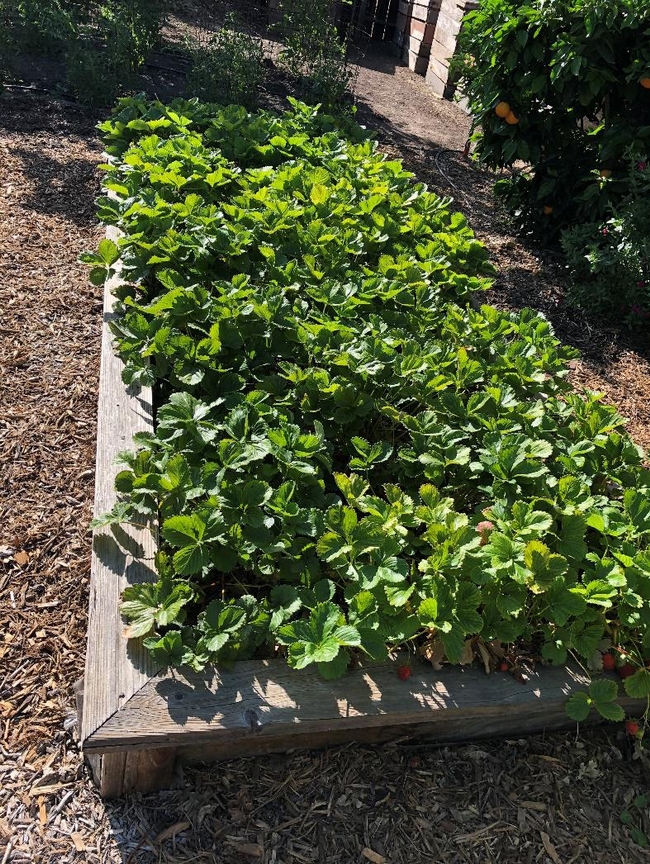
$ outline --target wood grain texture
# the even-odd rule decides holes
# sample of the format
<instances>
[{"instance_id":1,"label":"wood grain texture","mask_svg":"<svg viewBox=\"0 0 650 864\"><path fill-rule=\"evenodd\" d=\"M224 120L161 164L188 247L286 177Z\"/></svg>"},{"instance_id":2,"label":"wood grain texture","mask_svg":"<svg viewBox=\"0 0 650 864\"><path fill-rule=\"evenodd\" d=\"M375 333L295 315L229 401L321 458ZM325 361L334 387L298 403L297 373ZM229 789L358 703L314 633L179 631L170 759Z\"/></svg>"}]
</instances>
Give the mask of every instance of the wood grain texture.
<instances>
[{"instance_id":1,"label":"wood grain texture","mask_svg":"<svg viewBox=\"0 0 650 864\"><path fill-rule=\"evenodd\" d=\"M119 609L120 593L126 585L154 579L153 558L155 550L155 538L151 530L124 525L112 528L102 528L94 532L91 571L87 651L84 682L83 712L80 719L82 744L136 693L157 670L140 644L125 640ZM104 326L102 342L99 400L94 513L100 515L110 510L116 501L114 486L117 454L121 451L133 448L132 437L135 432L152 430L152 412L151 393L148 388L128 391L121 379L122 362L115 356L108 324L113 316L113 290L119 280L118 276L106 283L104 297ZM110 228L106 235L116 241L118 233Z\"/></svg>"},{"instance_id":2,"label":"wood grain texture","mask_svg":"<svg viewBox=\"0 0 650 864\"><path fill-rule=\"evenodd\" d=\"M336 682L323 681L314 670L291 671L283 660L237 662L232 670L219 670L211 676L173 672L149 681L85 743L87 752L106 752L173 746L186 748L208 745L233 757L297 746L320 746L340 739L370 742L429 729L436 738L446 741L572 727L563 707L570 693L586 688L589 679L576 667L542 669L522 685L509 675L487 674L477 668L448 667L439 672L415 671L406 683L398 678L393 662L354 670Z\"/></svg>"},{"instance_id":3,"label":"wood grain texture","mask_svg":"<svg viewBox=\"0 0 650 864\"><path fill-rule=\"evenodd\" d=\"M90 761L96 763L93 769L100 795L105 799L114 799L134 792L147 793L154 792L171 785L175 763L175 750L167 748L160 749L113 753L90 757Z\"/></svg>"},{"instance_id":4,"label":"wood grain texture","mask_svg":"<svg viewBox=\"0 0 650 864\"><path fill-rule=\"evenodd\" d=\"M518 737L535 733L559 731L576 728L565 713L563 700L552 702L542 700L539 705L515 706L470 712L457 711L452 714L440 711L418 722L410 721L397 722L397 717L390 718L390 722L354 728L347 727L339 728L333 723L326 731L318 731L310 724L299 725L282 730L274 730L272 734L249 735L236 741L205 741L199 745L182 747L177 750L177 757L185 764L207 763L242 756L258 756L304 749L315 749L337 746L352 742L363 745L376 745L405 739L428 743L433 746L500 737ZM584 725L594 725L602 721L594 714Z\"/></svg>"}]
</instances>

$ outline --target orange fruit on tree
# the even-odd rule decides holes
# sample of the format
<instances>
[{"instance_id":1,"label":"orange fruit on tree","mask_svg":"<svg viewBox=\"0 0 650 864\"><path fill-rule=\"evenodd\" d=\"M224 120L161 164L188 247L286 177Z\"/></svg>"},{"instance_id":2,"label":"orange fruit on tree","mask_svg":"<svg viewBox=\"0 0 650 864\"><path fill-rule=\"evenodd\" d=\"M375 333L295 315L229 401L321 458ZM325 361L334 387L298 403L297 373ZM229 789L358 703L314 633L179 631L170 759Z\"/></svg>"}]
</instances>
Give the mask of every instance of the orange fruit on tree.
<instances>
[{"instance_id":1,"label":"orange fruit on tree","mask_svg":"<svg viewBox=\"0 0 650 864\"><path fill-rule=\"evenodd\" d=\"M505 119L507 115L511 113L511 109L510 104L504 101L500 101L495 107L495 112L498 117Z\"/></svg>"},{"instance_id":2,"label":"orange fruit on tree","mask_svg":"<svg viewBox=\"0 0 650 864\"><path fill-rule=\"evenodd\" d=\"M519 119L511 110L504 118L507 124L511 125L515 125L519 123Z\"/></svg>"},{"instance_id":3,"label":"orange fruit on tree","mask_svg":"<svg viewBox=\"0 0 650 864\"><path fill-rule=\"evenodd\" d=\"M646 89L650 89L650 77L646 76L643 76L639 81L640 85Z\"/></svg>"},{"instance_id":4,"label":"orange fruit on tree","mask_svg":"<svg viewBox=\"0 0 650 864\"><path fill-rule=\"evenodd\" d=\"M553 207L549 205L545 205L543 209L544 215L549 216L553 213Z\"/></svg>"}]
</instances>

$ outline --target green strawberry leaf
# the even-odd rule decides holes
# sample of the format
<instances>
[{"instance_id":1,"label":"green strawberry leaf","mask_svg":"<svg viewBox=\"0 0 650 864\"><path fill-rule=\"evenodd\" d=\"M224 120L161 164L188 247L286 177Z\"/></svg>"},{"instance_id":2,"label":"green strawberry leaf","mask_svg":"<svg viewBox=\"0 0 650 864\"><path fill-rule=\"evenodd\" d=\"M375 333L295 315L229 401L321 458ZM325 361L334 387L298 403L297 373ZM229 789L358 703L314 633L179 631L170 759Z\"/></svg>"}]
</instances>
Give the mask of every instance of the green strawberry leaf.
<instances>
[{"instance_id":1,"label":"green strawberry leaf","mask_svg":"<svg viewBox=\"0 0 650 864\"><path fill-rule=\"evenodd\" d=\"M566 712L569 717L576 722L584 722L590 714L591 705L587 693L582 690L571 695L567 701L565 707Z\"/></svg>"},{"instance_id":2,"label":"green strawberry leaf","mask_svg":"<svg viewBox=\"0 0 650 864\"><path fill-rule=\"evenodd\" d=\"M639 699L644 699L650 696L650 669L642 668L637 670L634 674L624 679L624 688L629 697Z\"/></svg>"},{"instance_id":3,"label":"green strawberry leaf","mask_svg":"<svg viewBox=\"0 0 650 864\"><path fill-rule=\"evenodd\" d=\"M181 623L184 619L184 607L194 599L195 591L186 583L167 579L163 579L156 583L146 583L129 586L123 591L121 609L122 614L129 623L127 631L129 638L135 638L149 634L156 626L165 627L175 623Z\"/></svg>"},{"instance_id":4,"label":"green strawberry leaf","mask_svg":"<svg viewBox=\"0 0 650 864\"><path fill-rule=\"evenodd\" d=\"M617 682L606 678L596 678L589 684L589 694L593 701L599 703L610 702L616 699L618 695L618 686Z\"/></svg>"},{"instance_id":5,"label":"green strawberry leaf","mask_svg":"<svg viewBox=\"0 0 650 864\"><path fill-rule=\"evenodd\" d=\"M348 654L345 650L340 650L335 658L327 662L317 662L317 669L321 677L326 680L333 680L338 679L344 676L347 670L350 658Z\"/></svg>"},{"instance_id":6,"label":"green strawberry leaf","mask_svg":"<svg viewBox=\"0 0 650 864\"><path fill-rule=\"evenodd\" d=\"M614 702L600 702L594 701L594 707L599 714L606 720L617 722L622 722L626 716L625 710L620 706Z\"/></svg>"}]
</instances>

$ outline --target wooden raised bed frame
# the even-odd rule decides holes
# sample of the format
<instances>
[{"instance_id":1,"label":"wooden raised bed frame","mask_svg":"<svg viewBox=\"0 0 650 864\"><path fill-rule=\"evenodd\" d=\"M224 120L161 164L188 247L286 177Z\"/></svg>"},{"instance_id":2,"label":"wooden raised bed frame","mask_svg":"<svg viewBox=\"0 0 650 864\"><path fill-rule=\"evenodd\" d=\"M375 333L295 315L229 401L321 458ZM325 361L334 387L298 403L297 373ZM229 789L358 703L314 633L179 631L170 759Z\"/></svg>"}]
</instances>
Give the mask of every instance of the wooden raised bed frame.
<instances>
[{"instance_id":1,"label":"wooden raised bed frame","mask_svg":"<svg viewBox=\"0 0 650 864\"><path fill-rule=\"evenodd\" d=\"M152 531L125 526L96 530L93 539L88 637L83 698L80 702L80 739L102 797L111 798L133 791L152 792L170 783L176 760L205 761L350 742L377 743L403 736L431 739L435 743L565 729L574 725L565 712L564 704L571 693L586 688L588 677L577 667L542 669L523 686L506 674L488 675L476 668L449 667L438 673L416 665L409 681L399 680L394 663L374 664L350 672L340 681L327 682L308 669L297 673L280 660L238 662L232 670L216 670L203 674L160 671L137 639L126 642L119 610L120 593L126 585L154 579L153 560L156 542ZM151 390L127 391L121 380L122 363L114 356L108 323L112 315L114 282L106 284L99 398L95 514L107 513L115 502L114 480L116 455L131 448L133 433L152 429ZM640 705L624 698L623 706L632 710Z\"/></svg>"}]
</instances>

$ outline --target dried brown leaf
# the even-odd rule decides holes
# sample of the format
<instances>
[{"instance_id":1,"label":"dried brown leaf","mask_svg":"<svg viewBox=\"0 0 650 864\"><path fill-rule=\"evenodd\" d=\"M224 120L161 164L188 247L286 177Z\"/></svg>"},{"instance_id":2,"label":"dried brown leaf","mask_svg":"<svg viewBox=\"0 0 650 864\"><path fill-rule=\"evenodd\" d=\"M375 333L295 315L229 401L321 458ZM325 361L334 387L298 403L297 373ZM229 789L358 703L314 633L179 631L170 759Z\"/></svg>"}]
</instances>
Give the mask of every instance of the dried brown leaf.
<instances>
[{"instance_id":1,"label":"dried brown leaf","mask_svg":"<svg viewBox=\"0 0 650 864\"><path fill-rule=\"evenodd\" d=\"M74 832L70 835L73 842L76 851L81 852L86 851L86 847L82 833Z\"/></svg>"},{"instance_id":2,"label":"dried brown leaf","mask_svg":"<svg viewBox=\"0 0 650 864\"><path fill-rule=\"evenodd\" d=\"M502 644L500 640L495 639L490 641L487 646L492 653L499 659L505 658L506 650Z\"/></svg>"},{"instance_id":3,"label":"dried brown leaf","mask_svg":"<svg viewBox=\"0 0 650 864\"><path fill-rule=\"evenodd\" d=\"M184 831L190 827L190 823L185 821L181 821L173 824L160 832L156 837L154 841L155 844L160 844L167 840Z\"/></svg>"},{"instance_id":4,"label":"dried brown leaf","mask_svg":"<svg viewBox=\"0 0 650 864\"><path fill-rule=\"evenodd\" d=\"M386 858L382 855L376 852L372 848L365 847L361 853L365 858L373 864L385 864Z\"/></svg>"},{"instance_id":5,"label":"dried brown leaf","mask_svg":"<svg viewBox=\"0 0 650 864\"><path fill-rule=\"evenodd\" d=\"M546 804L542 802L532 801L520 801L519 803L522 807L540 812L546 812L548 808Z\"/></svg>"},{"instance_id":6,"label":"dried brown leaf","mask_svg":"<svg viewBox=\"0 0 650 864\"><path fill-rule=\"evenodd\" d=\"M561 860L558 855L553 844L551 843L549 835L542 831L540 833L541 837L545 850L551 859L555 864L562 864Z\"/></svg>"},{"instance_id":7,"label":"dried brown leaf","mask_svg":"<svg viewBox=\"0 0 650 864\"><path fill-rule=\"evenodd\" d=\"M435 638L425 643L419 648L419 652L423 658L430 662L434 670L439 671L442 667L442 661L445 656L445 650L441 639Z\"/></svg>"},{"instance_id":8,"label":"dried brown leaf","mask_svg":"<svg viewBox=\"0 0 650 864\"><path fill-rule=\"evenodd\" d=\"M476 641L476 646L479 653L485 669L486 674L490 674L491 670L491 659L490 654L483 641L480 637Z\"/></svg>"},{"instance_id":9,"label":"dried brown leaf","mask_svg":"<svg viewBox=\"0 0 650 864\"><path fill-rule=\"evenodd\" d=\"M464 646L458 661L460 665L468 665L472 663L474 659L473 639L469 639L464 642Z\"/></svg>"},{"instance_id":10,"label":"dried brown leaf","mask_svg":"<svg viewBox=\"0 0 650 864\"><path fill-rule=\"evenodd\" d=\"M264 847L258 843L242 843L235 846L236 851L240 854L256 858L261 858L264 854Z\"/></svg>"}]
</instances>

